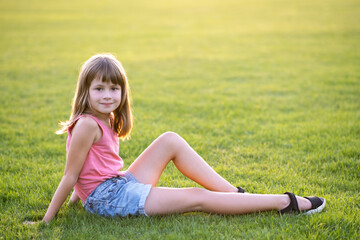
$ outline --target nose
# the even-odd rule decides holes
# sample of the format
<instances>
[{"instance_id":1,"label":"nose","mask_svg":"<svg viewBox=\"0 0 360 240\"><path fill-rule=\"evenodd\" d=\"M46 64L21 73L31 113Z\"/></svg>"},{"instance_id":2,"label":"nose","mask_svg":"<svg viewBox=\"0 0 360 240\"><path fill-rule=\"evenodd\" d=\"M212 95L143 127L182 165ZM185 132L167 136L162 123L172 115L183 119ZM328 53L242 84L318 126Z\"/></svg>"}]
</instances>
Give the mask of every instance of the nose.
<instances>
[{"instance_id":1,"label":"nose","mask_svg":"<svg viewBox=\"0 0 360 240\"><path fill-rule=\"evenodd\" d=\"M111 95L109 90L108 90L104 91L104 93L103 98L106 99L111 99Z\"/></svg>"}]
</instances>

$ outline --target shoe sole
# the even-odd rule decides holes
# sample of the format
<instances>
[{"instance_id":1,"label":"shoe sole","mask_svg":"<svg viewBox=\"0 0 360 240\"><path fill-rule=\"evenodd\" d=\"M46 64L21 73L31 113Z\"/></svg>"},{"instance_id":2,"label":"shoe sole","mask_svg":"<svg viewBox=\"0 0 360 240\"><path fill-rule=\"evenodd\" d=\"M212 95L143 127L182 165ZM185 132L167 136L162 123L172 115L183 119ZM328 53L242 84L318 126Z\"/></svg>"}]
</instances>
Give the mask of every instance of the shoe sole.
<instances>
[{"instance_id":1,"label":"shoe sole","mask_svg":"<svg viewBox=\"0 0 360 240\"><path fill-rule=\"evenodd\" d=\"M320 198L323 202L318 208L307 211L301 214L306 215L310 215L321 212L324 208L326 204L326 200L324 198Z\"/></svg>"}]
</instances>

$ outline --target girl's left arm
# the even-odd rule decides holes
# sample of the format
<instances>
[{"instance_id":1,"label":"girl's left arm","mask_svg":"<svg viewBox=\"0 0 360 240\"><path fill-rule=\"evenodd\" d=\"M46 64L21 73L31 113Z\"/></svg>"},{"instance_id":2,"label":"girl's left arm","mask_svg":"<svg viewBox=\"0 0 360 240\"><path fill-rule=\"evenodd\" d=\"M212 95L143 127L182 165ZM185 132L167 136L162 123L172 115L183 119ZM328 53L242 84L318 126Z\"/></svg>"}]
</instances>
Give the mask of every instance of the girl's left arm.
<instances>
[{"instance_id":1,"label":"girl's left arm","mask_svg":"<svg viewBox=\"0 0 360 240\"><path fill-rule=\"evenodd\" d=\"M78 120L72 131L72 137L69 148L66 164L64 175L53 197L46 213L43 219L46 223L52 220L70 193L76 183L86 158L89 150L91 146L95 141L98 127L96 122L89 118L83 118Z\"/></svg>"},{"instance_id":2,"label":"girl's left arm","mask_svg":"<svg viewBox=\"0 0 360 240\"><path fill-rule=\"evenodd\" d=\"M80 199L78 195L75 190L75 188L72 194L68 203L68 205L72 205L78 202Z\"/></svg>"}]
</instances>

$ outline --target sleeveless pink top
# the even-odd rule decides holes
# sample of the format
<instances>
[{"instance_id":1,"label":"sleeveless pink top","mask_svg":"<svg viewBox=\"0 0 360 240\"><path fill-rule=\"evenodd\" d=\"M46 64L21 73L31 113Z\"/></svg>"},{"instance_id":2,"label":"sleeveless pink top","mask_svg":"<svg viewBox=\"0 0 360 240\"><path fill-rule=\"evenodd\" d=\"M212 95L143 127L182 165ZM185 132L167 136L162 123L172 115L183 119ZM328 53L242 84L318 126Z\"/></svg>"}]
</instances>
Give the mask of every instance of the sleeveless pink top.
<instances>
[{"instance_id":1,"label":"sleeveless pink top","mask_svg":"<svg viewBox=\"0 0 360 240\"><path fill-rule=\"evenodd\" d=\"M91 115L81 115L76 119L74 124L68 130L68 136L66 149L68 153L71 137L71 130L75 125L77 120L82 117L90 117L97 122L102 132L102 136L100 140L92 144L77 181L74 188L83 203L85 203L86 199L97 186L106 180L115 177L123 175L120 171L123 166L123 160L119 156L119 140L115 132L95 117Z\"/></svg>"}]
</instances>

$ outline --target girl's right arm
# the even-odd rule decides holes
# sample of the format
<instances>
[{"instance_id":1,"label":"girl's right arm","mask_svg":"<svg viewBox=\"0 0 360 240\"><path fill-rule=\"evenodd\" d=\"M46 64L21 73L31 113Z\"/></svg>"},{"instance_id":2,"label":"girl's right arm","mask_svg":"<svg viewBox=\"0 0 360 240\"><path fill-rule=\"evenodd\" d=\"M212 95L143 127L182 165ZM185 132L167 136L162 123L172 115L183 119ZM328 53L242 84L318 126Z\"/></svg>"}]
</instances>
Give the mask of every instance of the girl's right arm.
<instances>
[{"instance_id":1,"label":"girl's right arm","mask_svg":"<svg viewBox=\"0 0 360 240\"><path fill-rule=\"evenodd\" d=\"M68 152L67 157L66 165L64 175L53 197L46 213L43 219L46 223L49 223L57 213L76 183L86 158L89 150L92 144L99 138L99 133L101 136L101 132L96 122L92 119L88 117L85 117L78 120L76 124L72 130L72 136Z\"/></svg>"}]
</instances>

